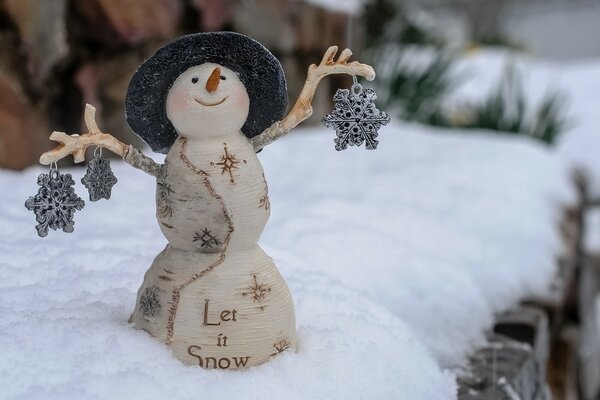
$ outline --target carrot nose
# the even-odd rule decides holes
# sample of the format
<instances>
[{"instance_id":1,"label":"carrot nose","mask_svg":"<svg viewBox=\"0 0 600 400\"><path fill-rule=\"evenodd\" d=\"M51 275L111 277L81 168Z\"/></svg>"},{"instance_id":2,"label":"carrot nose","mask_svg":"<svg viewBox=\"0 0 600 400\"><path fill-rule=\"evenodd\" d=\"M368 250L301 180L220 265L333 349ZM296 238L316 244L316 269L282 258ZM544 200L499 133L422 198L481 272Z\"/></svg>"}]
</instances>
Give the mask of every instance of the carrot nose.
<instances>
[{"instance_id":1,"label":"carrot nose","mask_svg":"<svg viewBox=\"0 0 600 400\"><path fill-rule=\"evenodd\" d=\"M210 93L214 93L217 89L220 82L220 75L221 71L219 67L216 67L211 74L208 79L206 83L206 90Z\"/></svg>"}]
</instances>

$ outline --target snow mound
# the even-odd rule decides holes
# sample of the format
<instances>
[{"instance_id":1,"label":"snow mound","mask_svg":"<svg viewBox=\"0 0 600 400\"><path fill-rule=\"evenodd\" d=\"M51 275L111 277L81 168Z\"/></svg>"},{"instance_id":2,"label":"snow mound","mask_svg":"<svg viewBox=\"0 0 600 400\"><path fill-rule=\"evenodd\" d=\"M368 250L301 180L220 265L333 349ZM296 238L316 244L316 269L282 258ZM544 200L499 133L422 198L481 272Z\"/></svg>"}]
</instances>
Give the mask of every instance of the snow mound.
<instances>
[{"instance_id":1,"label":"snow mound","mask_svg":"<svg viewBox=\"0 0 600 400\"><path fill-rule=\"evenodd\" d=\"M567 62L562 62L543 60L508 51L495 51L485 50L474 54L461 60L456 72L463 81L458 89L451 97L464 103L468 99L483 99L494 88L502 77L507 65L515 66L520 75L528 99L532 100L537 104L542 97L548 94L558 94L562 97L566 119L566 131L559 139L557 148L559 153L568 163L570 168L584 173L589 182L590 196L600 197L600 111L600 59L578 60Z\"/></svg>"},{"instance_id":2,"label":"snow mound","mask_svg":"<svg viewBox=\"0 0 600 400\"><path fill-rule=\"evenodd\" d=\"M306 0L307 2L312 4L316 6L332 12L339 12L348 14L355 15L359 14L362 9L365 5L366 1L364 0Z\"/></svg>"},{"instance_id":3,"label":"snow mound","mask_svg":"<svg viewBox=\"0 0 600 400\"><path fill-rule=\"evenodd\" d=\"M483 341L483 330L491 325L494 312L503 311L527 295L544 295L556 269L556 257L562 247L557 228L563 205L575 201L565 164L547 147L528 140L477 132L466 134L439 131L416 125L396 125L381 131L381 144L375 153L359 149L338 153L332 151L331 134L319 129L307 132L311 136L289 135L282 151L273 146L262 154L273 206L270 223L263 237L266 251L273 256L285 275L292 258L298 259L296 268L330 274L348 286L365 292L399 316L427 346L443 367L460 363L468 351ZM292 152L311 156L290 157Z\"/></svg>"},{"instance_id":4,"label":"snow mound","mask_svg":"<svg viewBox=\"0 0 600 400\"><path fill-rule=\"evenodd\" d=\"M407 124L393 124L381 130L381 145L376 152L353 148L340 153L333 151L333 131L321 129L299 130L261 153L271 194L272 216L260 243L285 276L295 301L300 349L296 354L285 354L264 365L241 372L209 371L182 366L165 347L144 333L129 328L126 323L144 273L165 243L154 217L154 179L120 162L112 162L118 182L109 201L90 203L77 215L74 234L51 232L45 240L36 237L34 217L22 204L36 189L36 175L45 170L36 167L21 173L0 172L2 209L0 215L0 381L5 399L121 399L140 396L147 399L211 397L215 398L366 399L445 400L457 397L454 376L445 369L461 363L473 346L481 342L495 312L507 308L525 296L543 293L551 280L560 243L556 226L563 205L574 200L564 164L547 148L531 142L478 133L460 135ZM85 171L73 168L69 170L77 182ZM83 198L85 190L78 182L76 190Z\"/></svg>"},{"instance_id":5,"label":"snow mound","mask_svg":"<svg viewBox=\"0 0 600 400\"><path fill-rule=\"evenodd\" d=\"M203 398L226 398L241 397L249 399L280 398L292 399L335 398L394 398L400 390L408 399L452 399L455 382L450 374L441 372L434 361L408 331L405 325L384 308L322 275L298 272L287 278L297 298L300 349L297 354L286 353L267 364L242 372L207 371L183 366L173 358L167 348L143 332L133 330L125 323L135 298L134 273L119 273L118 280L100 266L81 263L52 264L50 273L44 273L41 258L25 267L2 266L2 279L29 271L30 280L19 288L4 288L0 342L3 391L2 398L11 399L128 399L138 396L147 399L196 399L200 393ZM122 271L137 258L122 249L114 260ZM65 251L51 255L55 257L69 257ZM76 245L70 247L76 251L91 251ZM401 388L391 382L402 382Z\"/></svg>"}]
</instances>

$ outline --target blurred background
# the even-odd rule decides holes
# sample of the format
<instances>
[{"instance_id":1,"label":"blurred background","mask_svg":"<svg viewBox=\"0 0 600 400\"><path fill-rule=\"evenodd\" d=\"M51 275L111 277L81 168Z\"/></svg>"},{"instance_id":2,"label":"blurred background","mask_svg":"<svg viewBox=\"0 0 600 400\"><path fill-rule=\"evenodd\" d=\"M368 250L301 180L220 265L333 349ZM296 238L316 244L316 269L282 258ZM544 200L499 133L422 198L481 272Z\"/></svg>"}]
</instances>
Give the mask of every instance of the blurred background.
<instances>
[{"instance_id":1,"label":"blurred background","mask_svg":"<svg viewBox=\"0 0 600 400\"><path fill-rule=\"evenodd\" d=\"M380 100L390 113L401 118L434 125L464 128L482 128L532 136L551 145L565 129L565 103L569 98L558 89L547 93L534 104L523 86L519 70L507 65L496 86L474 104L463 98L452 97L452 106L443 100L470 77L454 73L457 61L483 48L493 47L553 60L585 59L600 56L599 26L600 2L586 0L554 1L532 0L253 0L247 1L225 0L1 0L0 8L0 168L19 169L35 164L39 154L51 146L47 138L52 130L74 133L82 132L82 116L85 102L97 106L100 126L126 142L141 145L124 121L123 102L129 80L138 65L162 45L178 35L201 31L232 30L246 34L262 42L281 60L287 75L290 99L294 100L304 80L307 65L319 60L324 49L331 44L350 47L361 60L375 64L379 74L377 83ZM348 82L347 77L326 80L315 98L315 116L322 116L330 108L332 89Z\"/></svg>"}]
</instances>

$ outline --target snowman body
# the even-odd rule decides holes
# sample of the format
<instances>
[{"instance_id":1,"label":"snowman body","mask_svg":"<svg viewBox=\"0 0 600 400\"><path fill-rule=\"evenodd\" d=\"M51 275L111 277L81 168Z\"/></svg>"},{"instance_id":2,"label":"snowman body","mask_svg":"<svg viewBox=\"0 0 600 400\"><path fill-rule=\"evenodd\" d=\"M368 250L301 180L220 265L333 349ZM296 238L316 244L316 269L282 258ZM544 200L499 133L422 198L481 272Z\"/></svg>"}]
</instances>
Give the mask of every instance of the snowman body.
<instances>
[{"instance_id":1,"label":"snowman body","mask_svg":"<svg viewBox=\"0 0 600 400\"><path fill-rule=\"evenodd\" d=\"M273 262L257 244L269 216L270 206L267 187L262 167L250 142L239 130L247 115L248 101L244 88L233 72L219 66L207 63L184 72L173 85L167 101L167 109L170 119L181 135L168 152L164 164L157 175L157 218L161 229L169 243L157 257L146 274L131 318L136 328L143 329L168 344L177 358L186 363L208 368L235 369L260 364L282 351L294 349L296 344L294 305L286 284ZM227 83L212 91L197 82L208 82L217 73Z\"/></svg>"}]
</instances>

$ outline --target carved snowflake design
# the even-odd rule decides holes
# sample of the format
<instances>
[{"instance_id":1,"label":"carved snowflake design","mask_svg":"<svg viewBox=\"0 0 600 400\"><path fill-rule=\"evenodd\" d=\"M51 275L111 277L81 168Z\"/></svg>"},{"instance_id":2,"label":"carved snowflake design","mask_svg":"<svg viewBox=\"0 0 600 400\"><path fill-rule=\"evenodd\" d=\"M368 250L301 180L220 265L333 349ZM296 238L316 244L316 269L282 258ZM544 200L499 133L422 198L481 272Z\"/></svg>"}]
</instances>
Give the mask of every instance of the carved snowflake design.
<instances>
[{"instance_id":1,"label":"carved snowflake design","mask_svg":"<svg viewBox=\"0 0 600 400\"><path fill-rule=\"evenodd\" d=\"M250 296L253 300L253 302L259 302L265 299L267 293L271 292L271 288L267 287L267 285L258 283L256 275L253 275L253 283L248 287L249 291L247 292L243 292L241 296Z\"/></svg>"},{"instance_id":2,"label":"carved snowflake design","mask_svg":"<svg viewBox=\"0 0 600 400\"><path fill-rule=\"evenodd\" d=\"M291 343L286 339L282 339L274 343L273 347L274 347L276 351L275 353L271 354L271 356L274 356L283 352L291 348Z\"/></svg>"},{"instance_id":3,"label":"carved snowflake design","mask_svg":"<svg viewBox=\"0 0 600 400\"><path fill-rule=\"evenodd\" d=\"M264 173L263 174L263 179L265 186L265 190L264 194L259 200L259 208L263 208L267 211L269 211L270 207L270 201L268 193L268 186Z\"/></svg>"},{"instance_id":4,"label":"carved snowflake design","mask_svg":"<svg viewBox=\"0 0 600 400\"><path fill-rule=\"evenodd\" d=\"M159 299L158 291L158 287L153 286L145 288L144 292L141 296L139 300L139 308L143 315L149 317L153 317L159 313L161 307Z\"/></svg>"},{"instance_id":5,"label":"carved snowflake design","mask_svg":"<svg viewBox=\"0 0 600 400\"><path fill-rule=\"evenodd\" d=\"M235 155L230 153L227 147L227 143L224 143L224 153L221 157L220 162L215 163L211 161L211 165L216 165L221 167L221 174L228 173L230 177L230 182L235 184L235 179L233 175L233 171L239 169L240 161L235 157ZM242 161L246 164L246 159Z\"/></svg>"},{"instance_id":6,"label":"carved snowflake design","mask_svg":"<svg viewBox=\"0 0 600 400\"><path fill-rule=\"evenodd\" d=\"M166 168L164 168L162 173L160 173L157 179L157 211L160 217L170 217L172 214L172 202L170 198L170 194L174 193L174 191L171 186L171 185L167 183Z\"/></svg>"},{"instance_id":7,"label":"carved snowflake design","mask_svg":"<svg viewBox=\"0 0 600 400\"><path fill-rule=\"evenodd\" d=\"M82 184L88 189L90 201L97 201L103 198L106 199L110 199L112 187L117 183L117 179L114 175L110 167L110 161L101 156L96 156L88 165L87 172L81 180Z\"/></svg>"},{"instance_id":8,"label":"carved snowflake design","mask_svg":"<svg viewBox=\"0 0 600 400\"><path fill-rule=\"evenodd\" d=\"M35 213L38 224L36 227L37 232L40 237L45 237L48 233L48 229L56 230L61 229L65 232L69 233L74 231L74 224L73 217L75 211L83 209L85 203L80 197L75 194L73 186L75 183L70 174L60 174L58 170L54 169L47 174L41 174L38 178L37 182L40 187L37 194L29 198L25 203L25 207L29 210Z\"/></svg>"},{"instance_id":9,"label":"carved snowflake design","mask_svg":"<svg viewBox=\"0 0 600 400\"><path fill-rule=\"evenodd\" d=\"M353 146L359 146L365 143L365 148L371 150L377 148L378 142L377 138L379 128L384 125L390 122L390 117L384 112L377 109L374 103L376 95L372 88L363 89L360 84L354 84L351 89L338 89L334 97L335 105L333 112L327 115L322 119L322 123L327 127L332 127L336 130L335 149L339 151L347 149L348 145Z\"/></svg>"},{"instance_id":10,"label":"carved snowflake design","mask_svg":"<svg viewBox=\"0 0 600 400\"><path fill-rule=\"evenodd\" d=\"M222 244L216 237L211 234L210 230L204 229L199 233L197 232L194 237L193 242L201 241L200 247L204 248L209 248L218 247Z\"/></svg>"}]
</instances>

